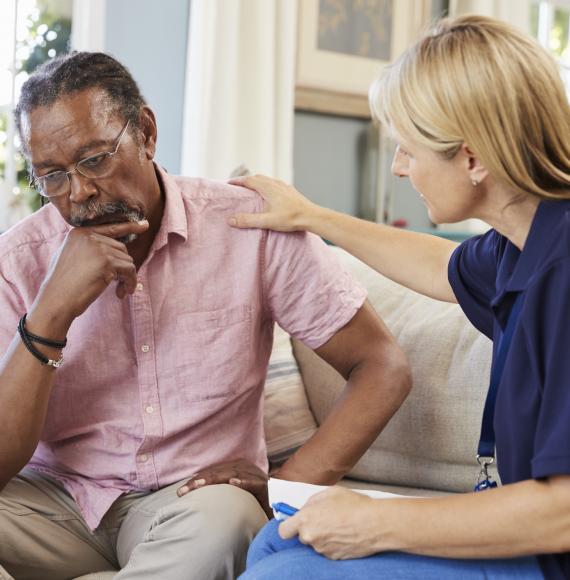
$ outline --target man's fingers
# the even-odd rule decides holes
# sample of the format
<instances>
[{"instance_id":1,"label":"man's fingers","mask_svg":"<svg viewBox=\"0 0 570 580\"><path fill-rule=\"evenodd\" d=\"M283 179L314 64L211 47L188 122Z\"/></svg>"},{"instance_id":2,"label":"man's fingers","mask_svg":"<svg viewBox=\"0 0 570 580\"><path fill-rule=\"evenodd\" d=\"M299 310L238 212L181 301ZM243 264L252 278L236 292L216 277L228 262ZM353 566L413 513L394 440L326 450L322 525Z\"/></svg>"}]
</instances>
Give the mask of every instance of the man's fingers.
<instances>
[{"instance_id":1,"label":"man's fingers","mask_svg":"<svg viewBox=\"0 0 570 580\"><path fill-rule=\"evenodd\" d=\"M126 292L123 283L119 281L116 287L115 291L116 295L120 300L124 299L127 293Z\"/></svg>"},{"instance_id":2,"label":"man's fingers","mask_svg":"<svg viewBox=\"0 0 570 580\"><path fill-rule=\"evenodd\" d=\"M120 238L132 234L140 234L145 232L149 228L149 223L146 219L136 222L122 222L109 224L105 224L94 226L90 226L91 231L110 238Z\"/></svg>"},{"instance_id":3,"label":"man's fingers","mask_svg":"<svg viewBox=\"0 0 570 580\"><path fill-rule=\"evenodd\" d=\"M188 480L185 485L181 486L177 491L178 496L182 496L191 491L208 485L213 485L225 483L228 483L230 476L228 475L217 474L213 476L202 476L199 474L194 478Z\"/></svg>"},{"instance_id":4,"label":"man's fingers","mask_svg":"<svg viewBox=\"0 0 570 580\"><path fill-rule=\"evenodd\" d=\"M131 257L121 253L120 256L115 258L112 268L112 277L118 281L116 289L116 294L119 299L123 299L128 294L134 294L138 280L137 281L136 269L133 261Z\"/></svg>"},{"instance_id":5,"label":"man's fingers","mask_svg":"<svg viewBox=\"0 0 570 580\"><path fill-rule=\"evenodd\" d=\"M267 475L260 469L243 459L240 459L222 463L212 466L194 474L188 481L177 490L177 493L180 497L197 488L208 485L227 484L234 485L252 493L257 496L267 489Z\"/></svg>"},{"instance_id":6,"label":"man's fingers","mask_svg":"<svg viewBox=\"0 0 570 580\"><path fill-rule=\"evenodd\" d=\"M196 489L205 485L206 485L206 480L203 478L196 479L190 479L182 486L177 490L177 496L181 497L194 489Z\"/></svg>"}]
</instances>

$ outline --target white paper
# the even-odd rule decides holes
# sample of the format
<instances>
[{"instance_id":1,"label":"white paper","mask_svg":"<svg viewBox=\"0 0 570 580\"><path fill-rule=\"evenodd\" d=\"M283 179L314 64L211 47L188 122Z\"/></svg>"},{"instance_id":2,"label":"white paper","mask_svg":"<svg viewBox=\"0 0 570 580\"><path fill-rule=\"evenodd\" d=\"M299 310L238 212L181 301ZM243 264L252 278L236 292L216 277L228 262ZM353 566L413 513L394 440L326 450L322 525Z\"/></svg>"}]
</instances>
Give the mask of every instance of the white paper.
<instances>
[{"instance_id":1,"label":"white paper","mask_svg":"<svg viewBox=\"0 0 570 580\"><path fill-rule=\"evenodd\" d=\"M270 504L277 502L284 502L296 508L301 508L308 500L313 495L324 490L328 489L329 486L316 485L299 482L295 482L273 478L270 478L268 483ZM376 490L365 490L353 489L351 490L378 499L385 499L403 497L409 497Z\"/></svg>"}]
</instances>

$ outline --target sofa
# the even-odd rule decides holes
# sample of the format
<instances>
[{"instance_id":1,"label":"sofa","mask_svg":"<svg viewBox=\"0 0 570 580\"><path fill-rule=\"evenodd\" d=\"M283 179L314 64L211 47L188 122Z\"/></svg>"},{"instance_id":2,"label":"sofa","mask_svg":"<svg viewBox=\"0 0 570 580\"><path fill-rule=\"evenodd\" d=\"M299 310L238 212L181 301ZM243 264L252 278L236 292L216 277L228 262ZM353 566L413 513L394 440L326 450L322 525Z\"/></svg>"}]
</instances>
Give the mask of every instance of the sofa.
<instances>
[{"instance_id":1,"label":"sofa","mask_svg":"<svg viewBox=\"0 0 570 580\"><path fill-rule=\"evenodd\" d=\"M489 384L492 342L471 325L458 305L440 302L418 294L387 279L344 251L334 248L335 253L342 263L367 290L370 301L404 350L412 370L413 388L405 402L378 438L351 471L345 485L363 488L371 487L406 495L434 495L472 491L478 472L476 458L483 408ZM342 378L316 355L300 343L293 341L293 351L301 373L310 408L318 424L325 418L343 384ZM497 481L496 465L492 465L490 472Z\"/></svg>"},{"instance_id":2,"label":"sofa","mask_svg":"<svg viewBox=\"0 0 570 580\"><path fill-rule=\"evenodd\" d=\"M430 496L470 491L478 474L475 457L490 370L491 342L472 327L457 305L438 302L397 285L340 249L329 248L345 268L367 289L370 301L405 351L412 369L413 389L401 408L374 443L340 484L345 486L363 489L372 488L401 494ZM315 431L327 415L344 385L342 377L303 344L290 338L277 327L266 385L265 424L269 458L273 466L282 462ZM100 580L113 578L112 571L82 576L81 580ZM494 465L490 472L497 478Z\"/></svg>"}]
</instances>

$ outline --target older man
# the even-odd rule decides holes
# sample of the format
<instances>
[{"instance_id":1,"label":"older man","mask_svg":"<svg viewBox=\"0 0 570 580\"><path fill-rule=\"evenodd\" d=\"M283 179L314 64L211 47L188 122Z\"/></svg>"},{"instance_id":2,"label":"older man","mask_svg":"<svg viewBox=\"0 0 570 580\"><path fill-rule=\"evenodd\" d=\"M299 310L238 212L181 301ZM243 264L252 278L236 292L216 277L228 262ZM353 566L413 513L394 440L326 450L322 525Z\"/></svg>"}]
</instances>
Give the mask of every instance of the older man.
<instances>
[{"instance_id":1,"label":"older man","mask_svg":"<svg viewBox=\"0 0 570 580\"><path fill-rule=\"evenodd\" d=\"M310 346L347 378L346 391L316 435L282 466L278 477L327 484L335 482L352 466L398 408L409 389L409 374L403 355L367 302L363 293L335 263L320 240L305 234L285 234L234 230L227 225L228 215L262 210L262 200L248 190L206 180L172 177L153 162L157 135L155 118L127 70L111 57L98 53L78 53L49 62L25 82L15 116L35 187L51 203L0 238L0 463L0 564L16 578L67 578L103 569L119 569L116 579L232 578L242 570L247 544L266 519L266 454L262 425L262 397L274 321Z\"/></svg>"}]
</instances>

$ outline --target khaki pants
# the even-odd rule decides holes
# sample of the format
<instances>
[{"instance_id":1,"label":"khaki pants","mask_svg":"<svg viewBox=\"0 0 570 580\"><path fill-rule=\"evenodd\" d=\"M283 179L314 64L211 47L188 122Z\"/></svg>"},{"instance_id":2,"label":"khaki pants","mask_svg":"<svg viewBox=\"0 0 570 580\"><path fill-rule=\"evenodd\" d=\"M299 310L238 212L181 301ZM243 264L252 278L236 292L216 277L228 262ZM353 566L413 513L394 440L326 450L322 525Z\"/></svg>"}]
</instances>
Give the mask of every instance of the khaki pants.
<instances>
[{"instance_id":1,"label":"khaki pants","mask_svg":"<svg viewBox=\"0 0 570 580\"><path fill-rule=\"evenodd\" d=\"M115 580L228 580L236 578L245 568L245 558L250 541L267 520L263 511L253 496L238 488L228 485L207 486L179 498L175 493L181 482L152 493L130 493L117 499L94 533L88 529L74 501L56 481L27 469L11 481L0 494L0 578L22 580L63 580L103 570L121 570L115 575Z\"/></svg>"}]
</instances>

